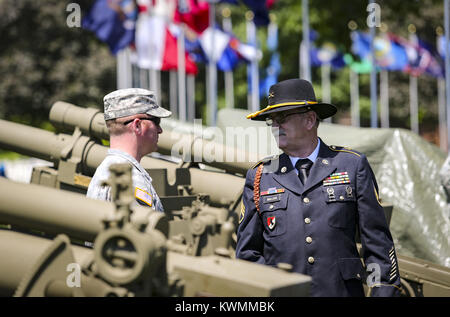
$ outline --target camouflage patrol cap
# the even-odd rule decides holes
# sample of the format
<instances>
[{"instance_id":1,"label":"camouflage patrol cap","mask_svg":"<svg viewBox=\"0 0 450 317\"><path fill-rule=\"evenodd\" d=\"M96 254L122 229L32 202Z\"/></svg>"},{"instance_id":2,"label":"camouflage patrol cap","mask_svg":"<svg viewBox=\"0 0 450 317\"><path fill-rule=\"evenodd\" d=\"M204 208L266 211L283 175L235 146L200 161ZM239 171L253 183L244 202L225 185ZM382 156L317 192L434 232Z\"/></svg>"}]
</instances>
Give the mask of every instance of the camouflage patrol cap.
<instances>
[{"instance_id":1,"label":"camouflage patrol cap","mask_svg":"<svg viewBox=\"0 0 450 317\"><path fill-rule=\"evenodd\" d=\"M108 94L103 98L104 104L104 117L105 121L139 114L148 114L152 116L163 118L168 117L173 113L159 106L156 101L155 95L153 92L146 89L138 88L128 88L126 89L119 89Z\"/></svg>"}]
</instances>

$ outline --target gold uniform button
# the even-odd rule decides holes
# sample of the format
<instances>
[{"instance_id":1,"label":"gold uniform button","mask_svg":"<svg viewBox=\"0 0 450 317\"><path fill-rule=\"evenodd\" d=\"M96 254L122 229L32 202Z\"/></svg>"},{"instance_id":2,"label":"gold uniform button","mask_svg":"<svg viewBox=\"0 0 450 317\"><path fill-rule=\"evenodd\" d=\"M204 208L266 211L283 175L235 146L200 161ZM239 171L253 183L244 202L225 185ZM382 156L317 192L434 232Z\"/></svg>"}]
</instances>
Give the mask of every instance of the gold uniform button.
<instances>
[{"instance_id":1,"label":"gold uniform button","mask_svg":"<svg viewBox=\"0 0 450 317\"><path fill-rule=\"evenodd\" d=\"M310 218L305 218L304 221L306 224L310 224L311 220Z\"/></svg>"},{"instance_id":2,"label":"gold uniform button","mask_svg":"<svg viewBox=\"0 0 450 317\"><path fill-rule=\"evenodd\" d=\"M304 203L309 203L310 201L311 200L307 197L306 196L303 200Z\"/></svg>"},{"instance_id":3,"label":"gold uniform button","mask_svg":"<svg viewBox=\"0 0 450 317\"><path fill-rule=\"evenodd\" d=\"M340 198L339 196L340 200L344 200L344 196L340 196Z\"/></svg>"},{"instance_id":4,"label":"gold uniform button","mask_svg":"<svg viewBox=\"0 0 450 317\"><path fill-rule=\"evenodd\" d=\"M275 206L271 204L269 207L269 208L271 211L274 207Z\"/></svg>"},{"instance_id":5,"label":"gold uniform button","mask_svg":"<svg viewBox=\"0 0 450 317\"><path fill-rule=\"evenodd\" d=\"M313 264L315 260L314 259L313 257L308 257L308 262L311 264Z\"/></svg>"},{"instance_id":6,"label":"gold uniform button","mask_svg":"<svg viewBox=\"0 0 450 317\"><path fill-rule=\"evenodd\" d=\"M312 242L312 238L308 236L307 238L306 236L306 241L307 243L311 243Z\"/></svg>"}]
</instances>

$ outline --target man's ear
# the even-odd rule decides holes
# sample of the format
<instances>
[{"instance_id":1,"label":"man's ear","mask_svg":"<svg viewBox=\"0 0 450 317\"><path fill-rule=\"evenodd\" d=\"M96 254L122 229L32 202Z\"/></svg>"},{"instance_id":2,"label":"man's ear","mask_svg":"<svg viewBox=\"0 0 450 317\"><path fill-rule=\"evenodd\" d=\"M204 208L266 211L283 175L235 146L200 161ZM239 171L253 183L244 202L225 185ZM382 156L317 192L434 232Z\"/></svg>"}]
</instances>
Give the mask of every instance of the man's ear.
<instances>
[{"instance_id":1,"label":"man's ear","mask_svg":"<svg viewBox=\"0 0 450 317\"><path fill-rule=\"evenodd\" d=\"M132 131L136 134L140 134L141 129L140 122L140 121L137 122L133 121L130 125L131 131Z\"/></svg>"},{"instance_id":2,"label":"man's ear","mask_svg":"<svg viewBox=\"0 0 450 317\"><path fill-rule=\"evenodd\" d=\"M316 125L316 122L318 118L317 114L313 111L311 111L307 113L307 129L310 130Z\"/></svg>"}]
</instances>

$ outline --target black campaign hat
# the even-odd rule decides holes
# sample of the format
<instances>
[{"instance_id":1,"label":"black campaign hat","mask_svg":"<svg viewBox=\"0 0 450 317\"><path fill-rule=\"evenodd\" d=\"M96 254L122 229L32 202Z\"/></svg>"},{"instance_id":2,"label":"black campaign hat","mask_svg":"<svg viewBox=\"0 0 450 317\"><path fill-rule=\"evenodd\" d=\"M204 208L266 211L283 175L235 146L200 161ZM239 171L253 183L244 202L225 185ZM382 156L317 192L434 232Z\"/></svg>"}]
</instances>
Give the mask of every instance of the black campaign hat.
<instances>
[{"instance_id":1,"label":"black campaign hat","mask_svg":"<svg viewBox=\"0 0 450 317\"><path fill-rule=\"evenodd\" d=\"M334 105L326 103L318 103L315 96L314 90L310 82L303 79L289 79L278 83L271 86L269 90L268 103L268 107L248 115L247 118L254 120L263 121L270 114L276 112L285 111L298 108L299 109L309 109L315 111L320 119L325 119L334 115L337 111L337 109Z\"/></svg>"}]
</instances>

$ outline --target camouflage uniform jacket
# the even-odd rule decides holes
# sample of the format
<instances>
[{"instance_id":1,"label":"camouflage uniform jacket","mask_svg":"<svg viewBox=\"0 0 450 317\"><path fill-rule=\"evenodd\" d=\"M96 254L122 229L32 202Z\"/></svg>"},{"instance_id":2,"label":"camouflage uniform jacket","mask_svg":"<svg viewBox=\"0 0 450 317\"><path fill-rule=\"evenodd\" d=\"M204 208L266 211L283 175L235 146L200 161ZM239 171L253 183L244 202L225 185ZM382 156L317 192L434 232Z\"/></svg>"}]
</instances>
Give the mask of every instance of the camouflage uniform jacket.
<instances>
[{"instance_id":1,"label":"camouflage uniform jacket","mask_svg":"<svg viewBox=\"0 0 450 317\"><path fill-rule=\"evenodd\" d=\"M109 177L109 166L113 164L122 163L128 163L132 165L132 174L133 184L135 188L134 192L137 202L142 205L149 206L158 211L164 212L164 210L160 200L155 190L152 185L152 179L139 162L129 154L117 149L109 149L108 154L101 164L98 167L89 185L86 197L100 200L111 201L111 188L108 186L100 186L101 182L107 180Z\"/></svg>"}]
</instances>

